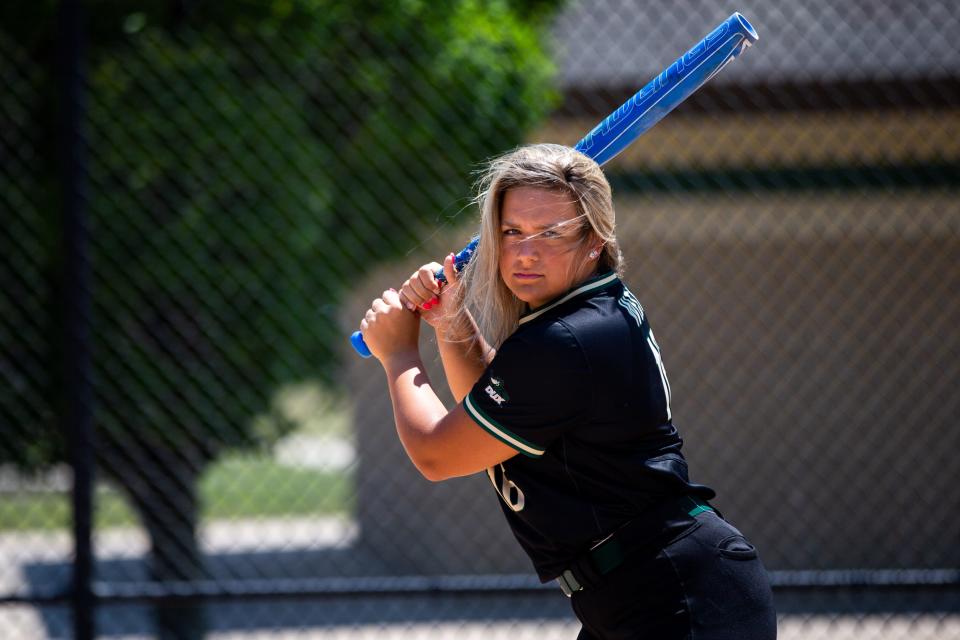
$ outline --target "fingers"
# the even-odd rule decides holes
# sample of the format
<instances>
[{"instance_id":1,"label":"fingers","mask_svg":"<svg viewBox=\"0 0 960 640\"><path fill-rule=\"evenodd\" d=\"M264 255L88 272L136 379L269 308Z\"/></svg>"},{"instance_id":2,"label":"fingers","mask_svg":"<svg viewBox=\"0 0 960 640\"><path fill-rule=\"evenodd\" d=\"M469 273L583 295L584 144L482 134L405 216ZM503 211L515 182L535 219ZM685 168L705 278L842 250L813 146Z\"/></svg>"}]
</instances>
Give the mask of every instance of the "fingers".
<instances>
[{"instance_id":1,"label":"fingers","mask_svg":"<svg viewBox=\"0 0 960 640\"><path fill-rule=\"evenodd\" d=\"M458 278L455 266L455 256L452 252L444 258L443 271L447 282L447 286L456 285ZM439 293L424 304L424 309L429 309L440 303L439 292Z\"/></svg>"},{"instance_id":2,"label":"fingers","mask_svg":"<svg viewBox=\"0 0 960 640\"><path fill-rule=\"evenodd\" d=\"M395 289L391 288L385 291L384 291L381 297L375 300L372 308L378 312L388 311L390 307L400 307L402 306L400 301L399 294Z\"/></svg>"},{"instance_id":3,"label":"fingers","mask_svg":"<svg viewBox=\"0 0 960 640\"><path fill-rule=\"evenodd\" d=\"M431 292L434 294L439 293L441 285L436 279L435 274L437 269L433 267L437 267L436 263L432 263L428 266L421 267L416 274L421 285L425 291Z\"/></svg>"},{"instance_id":4,"label":"fingers","mask_svg":"<svg viewBox=\"0 0 960 640\"><path fill-rule=\"evenodd\" d=\"M429 279L428 283L425 282L425 287L431 295L422 305L423 309L427 310L431 309L434 305L439 303L439 296L442 286L442 284L436 280L435 271L432 271L426 274L421 269L420 276L422 283L425 277Z\"/></svg>"},{"instance_id":5,"label":"fingers","mask_svg":"<svg viewBox=\"0 0 960 640\"><path fill-rule=\"evenodd\" d=\"M451 252L444 260L443 268L445 277L446 277L448 284L453 285L458 281L459 277L456 271L455 264L455 255Z\"/></svg>"},{"instance_id":6,"label":"fingers","mask_svg":"<svg viewBox=\"0 0 960 640\"><path fill-rule=\"evenodd\" d=\"M399 293L400 304L412 311L419 307L425 310L429 310L440 302L439 298L443 285L437 279L435 274L442 269L448 284L455 284L458 279L454 265L455 261L454 254L450 253L446 257L442 266L436 263L431 263L424 265L414 272L402 286Z\"/></svg>"},{"instance_id":7,"label":"fingers","mask_svg":"<svg viewBox=\"0 0 960 640\"><path fill-rule=\"evenodd\" d=\"M424 307L425 303L436 297L440 290L440 284L433 275L441 266L435 263L430 263L422 267L412 274L401 288L400 295L401 302L411 311L417 307Z\"/></svg>"},{"instance_id":8,"label":"fingers","mask_svg":"<svg viewBox=\"0 0 960 640\"><path fill-rule=\"evenodd\" d=\"M365 314L364 319L369 322L375 321L376 315L388 312L393 308L400 308L404 305L401 302L399 294L395 289L391 288L383 292L381 297L377 298L372 302L370 307Z\"/></svg>"},{"instance_id":9,"label":"fingers","mask_svg":"<svg viewBox=\"0 0 960 640\"><path fill-rule=\"evenodd\" d=\"M396 309L400 309L404 306L400 299L400 295L395 289L391 288L383 292L382 296L373 300L360 323L360 331L365 336L371 327L376 325L379 317L389 312L391 308Z\"/></svg>"},{"instance_id":10,"label":"fingers","mask_svg":"<svg viewBox=\"0 0 960 640\"><path fill-rule=\"evenodd\" d=\"M409 313L401 302L400 293L393 289L388 289L379 297L372 301L360 324L360 329L368 348L373 355L382 361L386 357L403 350L416 349L420 323L416 313Z\"/></svg>"}]
</instances>

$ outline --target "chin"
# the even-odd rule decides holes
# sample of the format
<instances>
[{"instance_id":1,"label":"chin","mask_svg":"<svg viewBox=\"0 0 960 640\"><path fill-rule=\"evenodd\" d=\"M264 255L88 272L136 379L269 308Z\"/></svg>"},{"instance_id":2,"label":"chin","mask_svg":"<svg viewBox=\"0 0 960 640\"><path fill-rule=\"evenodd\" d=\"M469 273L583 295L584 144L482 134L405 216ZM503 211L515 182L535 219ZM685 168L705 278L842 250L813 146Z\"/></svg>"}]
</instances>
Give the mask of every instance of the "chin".
<instances>
[{"instance_id":1,"label":"chin","mask_svg":"<svg viewBox=\"0 0 960 640\"><path fill-rule=\"evenodd\" d=\"M532 297L521 292L513 291L513 296L523 303L530 304L530 299Z\"/></svg>"},{"instance_id":2,"label":"chin","mask_svg":"<svg viewBox=\"0 0 960 640\"><path fill-rule=\"evenodd\" d=\"M531 309L535 309L547 303L552 298L545 298L538 296L528 294L521 296L517 296L521 301L527 304Z\"/></svg>"}]
</instances>

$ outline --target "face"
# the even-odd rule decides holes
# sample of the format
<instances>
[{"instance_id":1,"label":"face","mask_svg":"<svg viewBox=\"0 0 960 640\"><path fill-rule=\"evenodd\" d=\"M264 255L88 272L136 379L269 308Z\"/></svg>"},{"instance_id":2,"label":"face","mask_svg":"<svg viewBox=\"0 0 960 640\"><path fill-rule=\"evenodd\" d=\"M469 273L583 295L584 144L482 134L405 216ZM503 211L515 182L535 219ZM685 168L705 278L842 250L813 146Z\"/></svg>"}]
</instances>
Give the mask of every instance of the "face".
<instances>
[{"instance_id":1,"label":"face","mask_svg":"<svg viewBox=\"0 0 960 640\"><path fill-rule=\"evenodd\" d=\"M503 281L514 294L532 308L541 306L563 294L592 275L596 266L596 260L586 257L591 248L590 238L583 233L584 222L578 215L576 204L568 194L531 187L516 187L507 191L503 200L501 213L499 270Z\"/></svg>"}]
</instances>

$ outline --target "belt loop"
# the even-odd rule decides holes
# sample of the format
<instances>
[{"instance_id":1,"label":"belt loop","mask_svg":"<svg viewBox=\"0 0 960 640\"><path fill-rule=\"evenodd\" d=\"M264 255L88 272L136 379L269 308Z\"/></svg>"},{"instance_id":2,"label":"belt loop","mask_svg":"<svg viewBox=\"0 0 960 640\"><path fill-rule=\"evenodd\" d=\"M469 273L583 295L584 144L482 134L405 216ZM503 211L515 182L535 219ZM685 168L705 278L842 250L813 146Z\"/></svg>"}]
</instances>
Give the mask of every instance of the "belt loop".
<instances>
[{"instance_id":1,"label":"belt loop","mask_svg":"<svg viewBox=\"0 0 960 640\"><path fill-rule=\"evenodd\" d=\"M572 594L583 589L583 586L575 579L573 572L569 569L565 569L557 579L561 590L568 598L572 597Z\"/></svg>"}]
</instances>

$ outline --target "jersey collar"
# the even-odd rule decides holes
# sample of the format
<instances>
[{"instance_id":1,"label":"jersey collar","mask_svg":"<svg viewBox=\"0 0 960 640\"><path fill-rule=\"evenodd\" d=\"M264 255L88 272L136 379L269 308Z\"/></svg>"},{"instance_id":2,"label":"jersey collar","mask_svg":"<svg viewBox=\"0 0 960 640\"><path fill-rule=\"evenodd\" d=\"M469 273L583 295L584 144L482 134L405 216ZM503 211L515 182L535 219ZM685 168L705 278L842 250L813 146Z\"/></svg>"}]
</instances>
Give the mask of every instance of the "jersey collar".
<instances>
[{"instance_id":1,"label":"jersey collar","mask_svg":"<svg viewBox=\"0 0 960 640\"><path fill-rule=\"evenodd\" d=\"M518 324L522 325L535 319L554 308L584 293L595 291L605 288L618 280L616 273L611 271L605 274L599 275L584 282L559 298L525 314L519 318Z\"/></svg>"}]
</instances>

